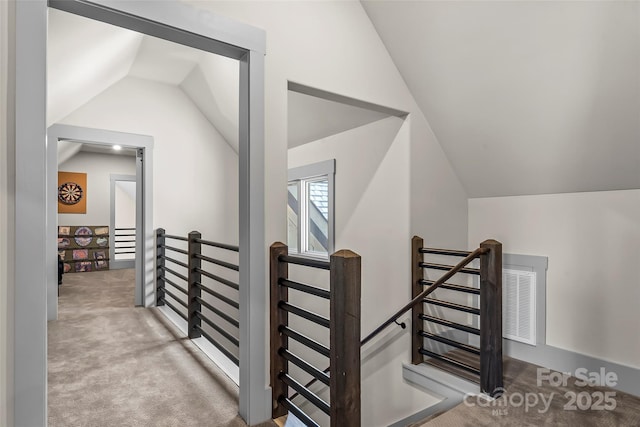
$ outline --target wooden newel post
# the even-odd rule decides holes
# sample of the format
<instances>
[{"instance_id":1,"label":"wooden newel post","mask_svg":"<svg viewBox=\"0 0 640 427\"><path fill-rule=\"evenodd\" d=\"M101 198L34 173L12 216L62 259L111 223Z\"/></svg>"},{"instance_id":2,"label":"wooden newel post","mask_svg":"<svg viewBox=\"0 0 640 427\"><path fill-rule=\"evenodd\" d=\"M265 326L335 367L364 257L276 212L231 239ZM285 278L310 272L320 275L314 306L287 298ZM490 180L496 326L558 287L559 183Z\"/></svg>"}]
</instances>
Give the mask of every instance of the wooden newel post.
<instances>
[{"instance_id":1,"label":"wooden newel post","mask_svg":"<svg viewBox=\"0 0 640 427\"><path fill-rule=\"evenodd\" d=\"M288 339L286 335L279 332L279 325L288 325L288 313L278 308L280 301L288 301L288 291L287 287L279 285L279 279L284 278L288 278L288 264L285 262L279 262L279 256L288 254L288 247L283 243L277 242L270 246L270 383L272 390L272 418L275 419L287 414L287 409L277 401L281 397L288 397L288 386L278 378L281 373L288 373L287 362L279 353L280 348L288 348Z\"/></svg>"},{"instance_id":2,"label":"wooden newel post","mask_svg":"<svg viewBox=\"0 0 640 427\"><path fill-rule=\"evenodd\" d=\"M424 255L419 251L424 246L424 242L421 237L415 236L412 239L411 272L412 276L411 291L411 297L412 299L419 295L424 289L423 285L419 282L423 279L423 270L420 266L420 262L423 262ZM418 351L423 345L423 338L419 335L419 331L423 330L424 326L424 322L420 317L424 312L424 304L415 304L412 309L412 347L411 351L412 359L412 364L421 364L424 360L424 355Z\"/></svg>"},{"instance_id":3,"label":"wooden newel post","mask_svg":"<svg viewBox=\"0 0 640 427\"><path fill-rule=\"evenodd\" d=\"M156 306L160 306L164 305L164 300L165 294L164 290L165 286L164 277L164 265L165 263L164 259L165 253L165 230L159 227L156 232Z\"/></svg>"},{"instance_id":4,"label":"wooden newel post","mask_svg":"<svg viewBox=\"0 0 640 427\"><path fill-rule=\"evenodd\" d=\"M200 271L201 265L201 259L197 256L201 255L201 244L199 240L201 237L201 232L193 231L188 234L188 314L188 334L190 339L202 337L199 329L197 328L201 326L201 320L198 314L201 310L201 305L198 300L201 296L201 291L199 285L201 281L201 275Z\"/></svg>"},{"instance_id":5,"label":"wooden newel post","mask_svg":"<svg viewBox=\"0 0 640 427\"><path fill-rule=\"evenodd\" d=\"M502 330L502 244L494 240L486 240L479 246L489 251L480 256L480 383L481 391L492 396L501 393L503 386Z\"/></svg>"},{"instance_id":6,"label":"wooden newel post","mask_svg":"<svg viewBox=\"0 0 640 427\"><path fill-rule=\"evenodd\" d=\"M361 257L350 250L341 250L331 255L330 267L330 411L331 427L359 427L361 423L361 368L360 351L361 329Z\"/></svg>"}]
</instances>

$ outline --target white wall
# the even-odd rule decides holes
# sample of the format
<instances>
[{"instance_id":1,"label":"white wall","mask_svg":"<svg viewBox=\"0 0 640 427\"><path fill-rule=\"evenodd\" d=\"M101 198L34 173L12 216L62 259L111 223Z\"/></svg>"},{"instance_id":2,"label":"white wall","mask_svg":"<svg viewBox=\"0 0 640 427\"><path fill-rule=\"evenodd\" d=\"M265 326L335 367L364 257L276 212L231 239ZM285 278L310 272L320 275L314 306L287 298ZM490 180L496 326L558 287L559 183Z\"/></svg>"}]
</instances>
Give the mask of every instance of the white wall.
<instances>
[{"instance_id":1,"label":"white wall","mask_svg":"<svg viewBox=\"0 0 640 427\"><path fill-rule=\"evenodd\" d=\"M640 337L635 330L640 323L640 312L637 305L640 300L640 271L637 267L640 259L640 190L617 191L474 199L469 199L469 244L473 245L487 238L494 238L502 242L504 253L548 256L547 294L547 344L640 369Z\"/></svg>"},{"instance_id":2,"label":"white wall","mask_svg":"<svg viewBox=\"0 0 640 427\"><path fill-rule=\"evenodd\" d=\"M409 133L410 124L398 117L391 117L289 150L289 168L336 158L335 189L335 225L336 249L350 249L362 256L362 336L366 336L377 325L382 301L385 308L398 309L410 299L410 271L408 261L410 230L410 203L408 158L410 154ZM393 401L393 412L410 414L437 400L417 391L402 380L400 365L406 360L411 340L409 329L403 331L396 326L383 333L381 340L393 338L387 346L367 345L363 350L362 379L363 425L378 425L389 415L389 401ZM298 277L310 277L296 269L291 272ZM323 282L319 277L311 277L311 281ZM393 396L403 397L396 400Z\"/></svg>"},{"instance_id":3,"label":"white wall","mask_svg":"<svg viewBox=\"0 0 640 427\"><path fill-rule=\"evenodd\" d=\"M115 216L115 228L135 228L136 224L136 183L132 181L116 181L115 186L115 200L114 204Z\"/></svg>"},{"instance_id":4,"label":"white wall","mask_svg":"<svg viewBox=\"0 0 640 427\"><path fill-rule=\"evenodd\" d=\"M185 235L192 230L201 231L204 239L238 244L238 156L181 90L175 86L132 77L126 77L65 118L61 123L148 135L154 137L154 172L153 198L154 226L165 228L169 234Z\"/></svg>"},{"instance_id":5,"label":"white wall","mask_svg":"<svg viewBox=\"0 0 640 427\"><path fill-rule=\"evenodd\" d=\"M287 80L353 98L411 113L404 130L409 136L409 150L398 163L404 164L397 173L409 170L412 181L406 223L408 230L404 256L398 263L409 268L409 238L410 233L421 234L430 244L464 248L467 243L467 212L466 195L425 119L359 2L352 1L306 2L205 2L191 1L195 8L209 10L267 30L267 45L265 87L266 119L265 135L266 153L266 242L286 241L287 123ZM396 387L400 380L396 379L391 387L385 388L384 397L374 396L375 390L367 390L370 400L363 399L363 425L378 426L390 424L428 406L434 400L422 391L408 387ZM367 314L362 329L368 331L391 315L398 307L386 301L390 284L383 287L365 284L367 297L363 302ZM393 362L378 367L377 374L379 379L402 378L400 360L410 361L409 344ZM409 282L397 284L408 296ZM375 356L370 363L379 363ZM351 232L350 225L344 230Z\"/></svg>"},{"instance_id":6,"label":"white wall","mask_svg":"<svg viewBox=\"0 0 640 427\"><path fill-rule=\"evenodd\" d=\"M14 115L13 107L14 103L14 92L8 88L14 87L13 76L9 66L13 59L13 54L10 50L10 38L13 38L13 9L9 2L0 2L0 425L9 427L13 425L13 307L14 297L13 288L15 279L13 250L14 244L14 198L15 178L14 153L15 129L12 124Z\"/></svg>"},{"instance_id":7,"label":"white wall","mask_svg":"<svg viewBox=\"0 0 640 427\"><path fill-rule=\"evenodd\" d=\"M59 166L59 171L70 172L81 172L87 174L87 188L83 190L87 205L86 214L58 214L58 224L74 226L83 225L109 225L111 208L110 201L110 174L127 175L136 175L136 157L86 152L80 152Z\"/></svg>"}]
</instances>

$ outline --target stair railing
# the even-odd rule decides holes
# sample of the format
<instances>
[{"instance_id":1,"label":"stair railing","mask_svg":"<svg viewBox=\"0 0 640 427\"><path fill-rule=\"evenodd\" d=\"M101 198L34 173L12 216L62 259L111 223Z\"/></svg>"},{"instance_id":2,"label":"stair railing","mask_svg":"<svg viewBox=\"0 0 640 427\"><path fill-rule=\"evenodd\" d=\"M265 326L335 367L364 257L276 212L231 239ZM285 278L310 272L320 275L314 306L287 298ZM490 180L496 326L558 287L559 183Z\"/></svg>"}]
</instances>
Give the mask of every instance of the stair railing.
<instances>
[{"instance_id":1,"label":"stair railing","mask_svg":"<svg viewBox=\"0 0 640 427\"><path fill-rule=\"evenodd\" d=\"M502 248L500 243L494 240L486 240L474 252L429 248L424 247L422 238L415 236L412 240L412 304L412 363L417 364L422 363L427 356L454 367L479 376L481 392L494 396L503 390L502 331ZM425 314L424 310L425 304L463 312L479 317L478 328L465 324ZM435 341L475 355L479 356L479 368L472 365L425 348L424 339ZM425 322L436 324L479 336L479 347L426 331ZM450 302L442 299L425 298L438 288L479 296L479 307ZM445 282L457 273L479 276L479 287L459 285ZM424 261L424 254L457 257L465 258L454 267ZM447 272L436 281L424 279L424 270L446 270ZM480 269L465 267L475 258L480 258Z\"/></svg>"},{"instance_id":2,"label":"stair railing","mask_svg":"<svg viewBox=\"0 0 640 427\"><path fill-rule=\"evenodd\" d=\"M330 426L335 427L341 426L359 427L361 422L361 409L360 346L358 342L360 338L361 288L361 261L360 256L348 250L341 250L330 256L330 262L288 255L288 247L282 243L274 243L270 249L271 382L273 401L272 419L278 418L290 412L308 427L320 426L291 400L298 394L330 417ZM293 264L330 271L330 286L328 290L290 280L288 273L288 264ZM329 329L330 343L329 348L290 328L288 314L292 314ZM329 300L330 316L326 318L290 303L288 292L290 288L308 295ZM289 362L329 387L329 403L325 401L309 389L309 384L303 385L291 376L288 369ZM289 338L322 355L329 358L330 368L322 371L290 351L288 343ZM291 396L289 388L296 393Z\"/></svg>"},{"instance_id":3,"label":"stair railing","mask_svg":"<svg viewBox=\"0 0 640 427\"><path fill-rule=\"evenodd\" d=\"M203 254L203 247L230 252L239 252L239 246L203 240L200 232L192 231L187 237L167 234L164 229L159 228L156 233L156 306L165 305L187 322L188 337L192 339L203 337L213 345L238 367L239 342L238 338L239 332L239 296L237 292L240 286L235 281L203 267L203 261L210 267L214 266L225 271L239 271L239 265ZM167 240L172 241L171 245L167 244ZM205 299L203 292L208 295Z\"/></svg>"}]
</instances>

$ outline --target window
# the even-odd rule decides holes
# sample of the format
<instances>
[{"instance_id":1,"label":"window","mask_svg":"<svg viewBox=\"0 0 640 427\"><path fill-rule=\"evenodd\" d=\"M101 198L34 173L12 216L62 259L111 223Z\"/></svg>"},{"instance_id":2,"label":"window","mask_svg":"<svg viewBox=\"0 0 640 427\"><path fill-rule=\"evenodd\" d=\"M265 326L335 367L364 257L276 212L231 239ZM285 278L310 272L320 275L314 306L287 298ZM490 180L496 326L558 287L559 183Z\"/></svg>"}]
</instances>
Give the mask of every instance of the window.
<instances>
[{"instance_id":1,"label":"window","mask_svg":"<svg viewBox=\"0 0 640 427\"><path fill-rule=\"evenodd\" d=\"M335 160L330 160L322 162L291 169L289 171L287 214L288 218L288 242L289 252L293 254L317 257L326 257L334 251L333 232L334 211L333 211Z\"/></svg>"}]
</instances>

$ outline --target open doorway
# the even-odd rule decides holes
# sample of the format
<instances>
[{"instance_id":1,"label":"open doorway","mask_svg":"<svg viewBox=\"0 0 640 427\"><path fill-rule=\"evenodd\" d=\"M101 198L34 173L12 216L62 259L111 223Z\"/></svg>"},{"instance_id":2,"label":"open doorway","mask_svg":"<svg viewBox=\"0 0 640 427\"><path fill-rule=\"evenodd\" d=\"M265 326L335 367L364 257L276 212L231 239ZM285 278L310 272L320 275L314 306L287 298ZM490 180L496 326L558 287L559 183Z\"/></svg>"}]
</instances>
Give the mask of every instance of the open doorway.
<instances>
[{"instance_id":1,"label":"open doorway","mask_svg":"<svg viewBox=\"0 0 640 427\"><path fill-rule=\"evenodd\" d=\"M269 389L266 383L264 320L266 316L265 268L266 248L264 237L264 89L263 85L264 71L265 36L264 31L211 14L204 17L188 6L177 2L148 3L144 2L110 3L108 7L85 1L51 1L48 5L94 19L133 29L238 60L240 64L239 131L239 220L241 324L240 337L243 347L252 350L240 353L240 413L251 425L269 416ZM22 425L46 425L46 288L42 286L43 281L56 277L55 257L50 257L50 247L55 251L55 234L48 231L52 223L45 206L55 203L56 197L48 189L51 169L33 168L34 163L46 165L53 144L42 144L46 137L45 99L47 1L33 1L16 4L16 65L21 72L16 77L16 179L15 218L16 252L31 255L15 262L15 329L14 360L15 422ZM46 244L32 251L34 241L41 240L46 235ZM153 234L145 231L145 245L152 244Z\"/></svg>"},{"instance_id":2,"label":"open doorway","mask_svg":"<svg viewBox=\"0 0 640 427\"><path fill-rule=\"evenodd\" d=\"M60 227L83 227L94 233L91 227L108 228L105 248L109 250L107 267L111 265L113 243L115 239L111 216L113 205L111 197L111 175L115 172L132 174L136 186L135 213L135 233L133 244L141 254L134 259L135 279L134 304L139 306L145 303L144 294L153 291L153 277L144 266L153 264L153 242L144 240L144 234L152 233L153 221L152 211L153 201L153 138L150 136L60 124L49 126L47 137L51 143L47 156L49 194L58 195L60 167L84 172L92 184L83 194L86 204L84 214L58 214L60 203L47 203L48 234L56 244L46 245L49 258L56 258L63 249L68 269L83 271L82 262L93 270L96 264L95 254L105 252L98 243L101 236L93 236L85 247L87 254L95 259L74 260L73 248L60 247L61 241L68 240L70 245L77 246L74 236L66 237L60 234ZM57 264L47 277L47 308L48 320L56 320L58 307L58 286L53 273L57 273ZM122 153L114 156L115 151Z\"/></svg>"}]
</instances>

